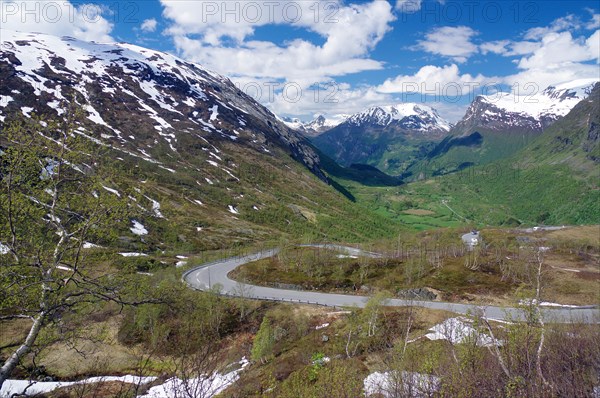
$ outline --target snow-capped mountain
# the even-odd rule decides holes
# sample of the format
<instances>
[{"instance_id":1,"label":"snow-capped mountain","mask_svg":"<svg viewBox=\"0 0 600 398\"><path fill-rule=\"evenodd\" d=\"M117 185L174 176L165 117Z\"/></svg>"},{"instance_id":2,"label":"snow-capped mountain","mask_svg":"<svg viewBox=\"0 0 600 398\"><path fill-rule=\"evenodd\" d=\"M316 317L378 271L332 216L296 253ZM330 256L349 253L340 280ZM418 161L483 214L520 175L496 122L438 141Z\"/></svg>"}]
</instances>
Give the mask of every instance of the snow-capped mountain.
<instances>
[{"instance_id":1,"label":"snow-capped mountain","mask_svg":"<svg viewBox=\"0 0 600 398\"><path fill-rule=\"evenodd\" d=\"M350 116L346 115L336 115L333 117L326 117L323 115L317 115L316 118L306 123L297 118L284 117L282 120L288 127L300 132L304 135L310 137L315 137L337 126L345 121Z\"/></svg>"},{"instance_id":2,"label":"snow-capped mountain","mask_svg":"<svg viewBox=\"0 0 600 398\"><path fill-rule=\"evenodd\" d=\"M0 65L0 124L18 112L30 117L32 112L40 115L63 114L69 102L76 101L85 110L87 119L79 129L79 133L129 155L151 162L161 164L160 158L184 151L192 144L205 148L213 167L235 174L218 153L226 145L239 145L267 155L275 147L284 150L319 175L318 157L300 134L289 129L264 107L236 88L229 79L195 64L187 62L172 55L124 43L102 44L77 40L72 38L1 30Z\"/></svg>"},{"instance_id":3,"label":"snow-capped mountain","mask_svg":"<svg viewBox=\"0 0 600 398\"><path fill-rule=\"evenodd\" d=\"M332 187L315 178L314 174L327 181L314 147L299 133L288 128L269 111L240 90L225 77L168 54L123 43L102 44L40 34L18 33L0 29L0 150L14 145L3 132L12 123L28 116L42 140L55 140L58 135L52 121L59 123L74 109L78 111L70 130L84 138L85 149L95 153L94 164L108 171L103 188L111 194L134 201L137 214L132 228L121 231L122 239L115 243L124 252L154 252L180 250L214 250L267 240L295 231L319 230L326 236L353 236L353 228L307 217L303 214L324 214L324 220L338 218L355 218L357 223L375 227L370 215L361 214ZM48 157L60 156L49 152Z\"/></svg>"},{"instance_id":4,"label":"snow-capped mountain","mask_svg":"<svg viewBox=\"0 0 600 398\"><path fill-rule=\"evenodd\" d=\"M544 90L530 95L517 95L520 93L499 93L487 96L478 96L469 107L464 117L456 126L454 132L461 134L470 134L475 128L482 128L495 131L522 130L526 132L532 132L539 133L556 121L567 114L575 105L588 96L595 81L591 80L579 80L548 87Z\"/></svg>"},{"instance_id":5,"label":"snow-capped mountain","mask_svg":"<svg viewBox=\"0 0 600 398\"><path fill-rule=\"evenodd\" d=\"M290 128L299 131L303 131L304 127L303 123L300 119L296 118L284 117L278 117L279 121L280 120Z\"/></svg>"},{"instance_id":6,"label":"snow-capped mountain","mask_svg":"<svg viewBox=\"0 0 600 398\"><path fill-rule=\"evenodd\" d=\"M432 132L449 131L451 126L447 121L442 118L436 110L426 105L411 103L402 103L394 105L372 107L351 116L346 121L346 123L355 126L365 126L365 125L386 127L391 125L408 130L431 133Z\"/></svg>"},{"instance_id":7,"label":"snow-capped mountain","mask_svg":"<svg viewBox=\"0 0 600 398\"><path fill-rule=\"evenodd\" d=\"M303 126L309 131L314 131L320 134L333 128L344 122L350 115L336 115L333 117L326 117L323 115L319 115L314 119L310 122Z\"/></svg>"},{"instance_id":8,"label":"snow-capped mountain","mask_svg":"<svg viewBox=\"0 0 600 398\"><path fill-rule=\"evenodd\" d=\"M431 147L433 142L438 141L447 135L452 126L440 116L436 110L426 105L411 103L403 103L394 105L372 107L350 116L341 124L312 139L313 143L322 151L343 165L350 165L354 163L363 163L378 167L384 171L393 173L400 172L406 163L411 161Z\"/></svg>"}]
</instances>

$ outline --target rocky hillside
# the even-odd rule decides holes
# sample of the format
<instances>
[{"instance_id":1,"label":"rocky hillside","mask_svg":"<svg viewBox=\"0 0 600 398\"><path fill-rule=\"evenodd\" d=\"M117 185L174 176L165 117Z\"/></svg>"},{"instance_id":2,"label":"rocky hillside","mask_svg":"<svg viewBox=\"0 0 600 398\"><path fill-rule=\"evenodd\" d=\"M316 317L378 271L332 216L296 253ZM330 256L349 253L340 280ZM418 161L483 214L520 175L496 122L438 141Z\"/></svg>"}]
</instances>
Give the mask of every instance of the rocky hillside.
<instances>
[{"instance_id":1,"label":"rocky hillside","mask_svg":"<svg viewBox=\"0 0 600 398\"><path fill-rule=\"evenodd\" d=\"M579 172L583 172L584 176L598 178L598 166L600 162L600 83L596 83L586 99L581 100L565 117L559 120L546 130L543 135L522 154L524 158L541 163L552 164L567 164Z\"/></svg>"},{"instance_id":2,"label":"rocky hillside","mask_svg":"<svg viewBox=\"0 0 600 398\"><path fill-rule=\"evenodd\" d=\"M370 216L354 221L352 226L333 222L337 218L346 220L356 213L351 202L325 182L327 178L320 168L319 157L304 137L281 122L268 110L240 91L225 77L168 54L123 43L100 44L40 34L30 34L1 30L0 56L0 128L18 118L62 119L75 102L85 112L76 132L94 144L110 148L116 177L112 189L118 192L120 186L133 186L144 192L149 201L139 205L148 210L147 217L139 222L148 233L142 241L152 249L180 245L200 249L221 247L244 242L276 238L282 234L307 235L352 240L362 235L385 233Z\"/></svg>"},{"instance_id":3,"label":"rocky hillside","mask_svg":"<svg viewBox=\"0 0 600 398\"><path fill-rule=\"evenodd\" d=\"M465 115L452 131L452 135L468 135L479 129L483 129L500 132L504 131L519 130L525 133L540 133L556 121L567 114L578 102L587 97L594 82L590 81L576 81L548 87L544 90L531 95L518 95L523 93L500 93L488 96L478 96L469 107Z\"/></svg>"},{"instance_id":4,"label":"rocky hillside","mask_svg":"<svg viewBox=\"0 0 600 398\"><path fill-rule=\"evenodd\" d=\"M497 160L506 159L531 144L547 129L570 112L577 104L588 96L593 86L593 81L576 81L549 87L537 94L520 96L513 93L502 93L492 96L478 96L469 107L463 119L452 128L448 136L432 149L424 157L408 167L404 177L410 179L457 171L471 166L488 164Z\"/></svg>"},{"instance_id":5,"label":"rocky hillside","mask_svg":"<svg viewBox=\"0 0 600 398\"><path fill-rule=\"evenodd\" d=\"M2 121L8 115L19 110L27 116L33 109L38 113L54 113L60 115L64 112L64 101L75 97L87 110L87 126L98 132L102 141L135 156L154 162L152 151L172 153L185 149L182 136L191 134L210 141L230 141L264 153L273 145L286 151L321 177L318 158L302 137L278 121L271 112L235 88L230 80L215 73L167 54L124 43L106 44L88 43L69 38L60 38L46 35L21 33L3 30L0 57L0 72L6 84L0 86ZM137 131L134 136L124 132Z\"/></svg>"}]
</instances>

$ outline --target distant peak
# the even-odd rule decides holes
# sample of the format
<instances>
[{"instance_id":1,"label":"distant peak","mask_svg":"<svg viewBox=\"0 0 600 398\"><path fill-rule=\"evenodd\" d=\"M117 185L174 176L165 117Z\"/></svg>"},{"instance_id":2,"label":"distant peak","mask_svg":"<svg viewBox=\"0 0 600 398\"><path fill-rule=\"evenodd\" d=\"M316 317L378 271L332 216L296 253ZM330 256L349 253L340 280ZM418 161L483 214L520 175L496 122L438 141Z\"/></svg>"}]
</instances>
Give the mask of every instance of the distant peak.
<instances>
[{"instance_id":1,"label":"distant peak","mask_svg":"<svg viewBox=\"0 0 600 398\"><path fill-rule=\"evenodd\" d=\"M347 123L359 126L370 124L380 126L397 125L406 129L420 131L438 130L449 131L451 124L443 119L435 109L427 105L414 103L397 103L399 104L374 106L355 114L348 118Z\"/></svg>"}]
</instances>

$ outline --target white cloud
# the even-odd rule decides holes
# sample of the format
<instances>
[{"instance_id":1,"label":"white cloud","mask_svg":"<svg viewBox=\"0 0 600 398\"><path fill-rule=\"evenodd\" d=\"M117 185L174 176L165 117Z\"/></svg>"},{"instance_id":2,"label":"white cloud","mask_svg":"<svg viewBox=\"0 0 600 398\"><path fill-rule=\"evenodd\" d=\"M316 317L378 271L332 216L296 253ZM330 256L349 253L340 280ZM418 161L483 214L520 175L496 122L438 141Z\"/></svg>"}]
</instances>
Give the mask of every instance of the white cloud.
<instances>
[{"instance_id":1,"label":"white cloud","mask_svg":"<svg viewBox=\"0 0 600 398\"><path fill-rule=\"evenodd\" d=\"M479 47L480 50L483 55L487 55L488 53L501 54L506 54L508 51L506 47L510 44L510 40L497 40L499 41L486 42L481 44Z\"/></svg>"},{"instance_id":2,"label":"white cloud","mask_svg":"<svg viewBox=\"0 0 600 398\"><path fill-rule=\"evenodd\" d=\"M536 43L531 52L517 61L519 72L504 78L505 82L512 85L517 84L522 87L526 83L535 83L542 89L550 85L576 80L586 80L591 79L600 80L598 69L600 61L600 30L597 30L588 37L582 37L574 38L570 32L557 33L553 32L548 33Z\"/></svg>"},{"instance_id":3,"label":"white cloud","mask_svg":"<svg viewBox=\"0 0 600 398\"><path fill-rule=\"evenodd\" d=\"M526 89L525 85L528 83L534 83L538 89L540 91L551 85L555 85L566 82L571 82L577 80L599 80L597 65L592 65L579 63L565 62L565 63L549 65L541 68L533 68L521 71L513 75L506 76L503 80L514 88L518 87L522 90ZM525 92L531 93L530 89Z\"/></svg>"},{"instance_id":4,"label":"white cloud","mask_svg":"<svg viewBox=\"0 0 600 398\"><path fill-rule=\"evenodd\" d=\"M600 13L595 13L593 9L588 9L588 13L589 11L591 15L591 20L585 25L586 29L587 29L591 30L600 28Z\"/></svg>"},{"instance_id":5,"label":"white cloud","mask_svg":"<svg viewBox=\"0 0 600 398\"><path fill-rule=\"evenodd\" d=\"M323 114L329 119L338 117L343 114L347 115L360 112L367 108L374 106L391 104L400 102L389 94L378 92L374 87L366 86L354 88L346 84L340 83L330 82L330 84L323 84L318 94L313 90L304 90L297 101L292 101L284 95L277 95L274 102L269 104L269 108L276 114L293 116L308 120L312 119L315 114Z\"/></svg>"},{"instance_id":6,"label":"white cloud","mask_svg":"<svg viewBox=\"0 0 600 398\"><path fill-rule=\"evenodd\" d=\"M537 40L541 39L546 36L550 33L556 32L560 32L570 30L575 30L581 28L581 23L580 18L572 14L564 16L553 21L549 26L543 27L538 27L532 28L525 32L524 38L527 40Z\"/></svg>"},{"instance_id":7,"label":"white cloud","mask_svg":"<svg viewBox=\"0 0 600 398\"><path fill-rule=\"evenodd\" d=\"M147 19L143 21L140 27L143 32L148 32L148 33L157 31L156 30L157 26L158 23L156 19L152 18L153 19Z\"/></svg>"},{"instance_id":8,"label":"white cloud","mask_svg":"<svg viewBox=\"0 0 600 398\"><path fill-rule=\"evenodd\" d=\"M559 65L565 63L573 63L597 60L600 56L600 31L596 30L589 38L574 39L570 32L556 33L549 33L542 39L540 47L534 51L530 57L522 58L518 64L519 68L524 69L542 69L549 66Z\"/></svg>"},{"instance_id":9,"label":"white cloud","mask_svg":"<svg viewBox=\"0 0 600 398\"><path fill-rule=\"evenodd\" d=\"M418 11L421 9L422 1L424 0L397 0L396 2L395 9L401 11L399 12L408 13L413 13Z\"/></svg>"},{"instance_id":10,"label":"white cloud","mask_svg":"<svg viewBox=\"0 0 600 398\"><path fill-rule=\"evenodd\" d=\"M106 10L101 6L94 4L80 4L76 6L67 1L38 0L34 2L30 2L11 0L0 0L0 28L26 32L37 32L60 36L72 36L79 39L88 41L109 42L114 41L110 34L114 25L103 16Z\"/></svg>"},{"instance_id":11,"label":"white cloud","mask_svg":"<svg viewBox=\"0 0 600 398\"><path fill-rule=\"evenodd\" d=\"M473 76L469 74L460 74L459 67L455 64L440 67L432 65L423 66L418 72L413 75L403 75L387 80L376 89L383 93L414 93L429 94L437 96L452 95L459 93L466 95L490 80L482 75Z\"/></svg>"},{"instance_id":12,"label":"white cloud","mask_svg":"<svg viewBox=\"0 0 600 398\"><path fill-rule=\"evenodd\" d=\"M230 15L223 9L210 8L215 6L220 7L219 3L161 0L164 7L164 15L173 21L173 25L166 31L172 36L177 49L183 57L230 76L282 79L298 82L304 86L333 77L369 70L382 69L383 63L367 58L369 53L390 29L390 24L395 18L390 4L386 1L378 1L357 5L344 5L334 2L323 3L301 2L272 2L278 6L272 9L261 9L257 18L250 18L251 8L245 9L246 2L226 2L234 13ZM326 40L321 46L302 39L292 39L281 45L268 41L250 40L255 28L270 24L285 24L315 32ZM233 39L236 44L232 45L223 44L225 38ZM318 16L313 9L314 4L319 4L320 10ZM327 4L337 6L326 11ZM206 11L199 15L198 9ZM270 4L266 2L253 4Z\"/></svg>"},{"instance_id":13,"label":"white cloud","mask_svg":"<svg viewBox=\"0 0 600 398\"><path fill-rule=\"evenodd\" d=\"M532 41L519 41L517 42L513 42L508 45L508 50L502 55L511 56L518 56L527 55L531 54L541 47L541 43Z\"/></svg>"},{"instance_id":14,"label":"white cloud","mask_svg":"<svg viewBox=\"0 0 600 398\"><path fill-rule=\"evenodd\" d=\"M540 42L536 41L521 41L499 40L498 41L486 42L479 45L480 52L484 55L491 53L509 57L510 56L518 56L529 55L533 53L542 46Z\"/></svg>"},{"instance_id":15,"label":"white cloud","mask_svg":"<svg viewBox=\"0 0 600 398\"><path fill-rule=\"evenodd\" d=\"M442 97L435 98L428 96L419 96L397 95L381 92L377 87L369 86L352 87L343 83L336 83L332 81L328 84L323 84L318 94L313 90L303 90L300 96L296 98L288 98L280 93L275 96L274 100L267 105L276 115L296 117L306 121L314 119L314 115L323 114L329 119L339 119L341 115L347 115L360 112L370 107L394 104L402 102L411 102L424 103L437 109L444 118L452 122L459 120L464 114L469 102L453 103L446 103ZM295 94L296 90L290 90L290 93Z\"/></svg>"},{"instance_id":16,"label":"white cloud","mask_svg":"<svg viewBox=\"0 0 600 398\"><path fill-rule=\"evenodd\" d=\"M471 39L479 33L468 26L463 26L451 27L447 26L434 29L425 35L425 39L418 42L417 48L433 54L439 55L450 58L459 63L465 62L471 55L477 53L478 49L477 45L472 42Z\"/></svg>"}]
</instances>

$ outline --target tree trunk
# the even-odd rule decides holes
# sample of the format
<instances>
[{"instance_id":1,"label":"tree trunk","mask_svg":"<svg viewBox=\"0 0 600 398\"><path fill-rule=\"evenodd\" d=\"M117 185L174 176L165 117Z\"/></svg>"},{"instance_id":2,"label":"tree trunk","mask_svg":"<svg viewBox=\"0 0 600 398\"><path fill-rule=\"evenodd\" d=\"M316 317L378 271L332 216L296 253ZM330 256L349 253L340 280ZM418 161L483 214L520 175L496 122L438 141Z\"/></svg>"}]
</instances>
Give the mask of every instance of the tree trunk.
<instances>
[{"instance_id":1,"label":"tree trunk","mask_svg":"<svg viewBox=\"0 0 600 398\"><path fill-rule=\"evenodd\" d=\"M0 369L0 390L3 384L9 377L22 358L24 356L28 354L40 331L45 317L46 316L45 312L41 312L34 320L27 337L24 342L6 361Z\"/></svg>"}]
</instances>

